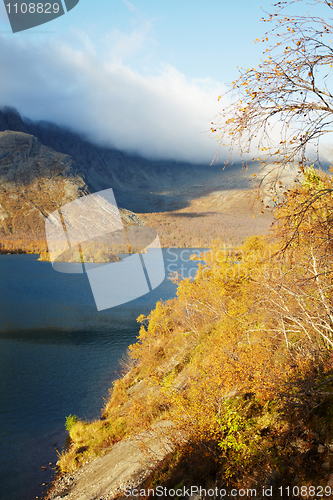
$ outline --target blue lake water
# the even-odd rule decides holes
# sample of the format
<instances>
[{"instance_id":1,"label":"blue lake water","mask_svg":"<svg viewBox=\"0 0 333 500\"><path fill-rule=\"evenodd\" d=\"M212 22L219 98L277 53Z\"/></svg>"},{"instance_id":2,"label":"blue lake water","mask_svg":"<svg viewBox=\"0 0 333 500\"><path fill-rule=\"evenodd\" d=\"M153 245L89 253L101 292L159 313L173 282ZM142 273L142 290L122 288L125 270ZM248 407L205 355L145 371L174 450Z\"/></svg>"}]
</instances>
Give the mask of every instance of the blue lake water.
<instances>
[{"instance_id":1,"label":"blue lake water","mask_svg":"<svg viewBox=\"0 0 333 500\"><path fill-rule=\"evenodd\" d=\"M126 351L128 345L135 342L140 327L135 319L141 314L148 314L159 299L166 300L176 295L176 285L166 278L161 285L150 293L133 301L98 313L86 274L66 274L55 272L50 263L38 261L35 255L0 255L0 441L1 445L0 462L0 500L32 500L42 496L52 478L57 455L64 447L67 434L64 427L66 416L73 413L86 420L98 417L113 381L121 372L119 360ZM166 275L177 270L185 277L194 277L197 263L189 260L190 254L199 250L163 249Z\"/></svg>"}]
</instances>

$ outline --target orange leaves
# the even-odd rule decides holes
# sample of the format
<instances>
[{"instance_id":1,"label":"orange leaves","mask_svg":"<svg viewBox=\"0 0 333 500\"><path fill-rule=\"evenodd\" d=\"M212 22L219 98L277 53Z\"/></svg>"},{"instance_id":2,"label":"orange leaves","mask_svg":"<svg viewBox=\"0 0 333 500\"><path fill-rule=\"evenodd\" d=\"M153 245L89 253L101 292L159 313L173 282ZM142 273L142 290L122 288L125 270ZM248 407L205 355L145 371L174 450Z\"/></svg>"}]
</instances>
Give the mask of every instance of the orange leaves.
<instances>
[{"instance_id":1,"label":"orange leaves","mask_svg":"<svg viewBox=\"0 0 333 500\"><path fill-rule=\"evenodd\" d=\"M296 311L297 321L303 321L294 295L288 293L296 287L289 261L274 257L276 248L261 237L248 238L242 247L236 250L221 248L216 244L205 256L205 264L200 266L193 281L187 279L179 282L176 299L165 303L159 302L150 315L148 327L141 329L138 343L131 347L131 352L135 354L136 368L135 377L153 386L148 412L143 400L132 400L131 407L134 414L133 421L136 426L149 425L162 406L167 409L167 414L179 430L183 430L188 439L198 442L220 439L226 434L231 438L229 430L233 424L237 436L240 419L231 417L228 429L224 428L220 418L224 402L229 400L232 395L252 394L258 400L265 401L276 396L283 385L294 376L295 368L302 367L302 351L298 352L299 342L304 350L306 345L300 328L291 328L288 322L281 323L281 318ZM297 195L290 194L283 209L285 214L300 198L298 189ZM312 303L307 300L307 314L312 312ZM118 397L128 405L125 396L120 390ZM303 261L303 250L297 257L297 264ZM145 323L147 318L141 314L139 321ZM318 293L313 302L318 303Z\"/></svg>"}]
</instances>

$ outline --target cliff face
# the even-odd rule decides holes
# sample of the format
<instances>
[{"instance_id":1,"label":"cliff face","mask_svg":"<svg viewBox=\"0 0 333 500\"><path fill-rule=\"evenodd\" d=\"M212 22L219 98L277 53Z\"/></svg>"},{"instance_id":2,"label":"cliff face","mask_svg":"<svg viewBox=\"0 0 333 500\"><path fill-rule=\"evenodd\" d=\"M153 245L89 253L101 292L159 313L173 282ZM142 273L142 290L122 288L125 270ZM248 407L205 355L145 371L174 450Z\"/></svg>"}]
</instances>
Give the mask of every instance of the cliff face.
<instances>
[{"instance_id":1,"label":"cliff face","mask_svg":"<svg viewBox=\"0 0 333 500\"><path fill-rule=\"evenodd\" d=\"M8 130L17 131L27 133L28 130L20 115L15 108L9 107L4 107L0 109L0 132Z\"/></svg>"},{"instance_id":2,"label":"cliff face","mask_svg":"<svg viewBox=\"0 0 333 500\"><path fill-rule=\"evenodd\" d=\"M29 235L43 233L45 218L59 207L87 193L88 189L82 173L78 172L76 165L71 157L55 151L43 145L37 138L25 133L12 131L0 132L0 227L5 234L29 233Z\"/></svg>"}]
</instances>

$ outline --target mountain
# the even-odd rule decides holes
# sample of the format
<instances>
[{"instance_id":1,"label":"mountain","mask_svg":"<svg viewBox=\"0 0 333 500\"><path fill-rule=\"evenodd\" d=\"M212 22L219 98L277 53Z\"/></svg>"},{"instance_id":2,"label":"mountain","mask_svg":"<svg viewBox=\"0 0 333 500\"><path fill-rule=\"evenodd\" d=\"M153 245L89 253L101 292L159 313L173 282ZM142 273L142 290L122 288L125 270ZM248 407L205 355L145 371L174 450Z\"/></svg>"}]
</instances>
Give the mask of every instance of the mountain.
<instances>
[{"instance_id":1,"label":"mountain","mask_svg":"<svg viewBox=\"0 0 333 500\"><path fill-rule=\"evenodd\" d=\"M30 134L39 139L42 144L60 153L71 156L75 163L75 168L84 174L86 182L91 193L112 187L114 191L118 205L136 212L156 212L178 210L188 207L191 201L210 194L218 190L225 191L250 187L250 180L241 175L239 165L223 170L221 165L195 164L174 161L150 160L113 149L92 144L89 140L72 131L47 122L34 122L28 119L23 120L18 112L13 108L6 108L0 110L0 131L9 130L22 132Z\"/></svg>"},{"instance_id":2,"label":"mountain","mask_svg":"<svg viewBox=\"0 0 333 500\"><path fill-rule=\"evenodd\" d=\"M34 122L27 118L23 119L15 108L5 107L0 110L0 224L5 232L17 235L18 230L31 234L42 234L45 216L56 208L85 193L92 193L112 187L119 207L128 211L143 214L142 218L146 224L158 230L163 246L207 246L213 238L221 238L233 244L242 242L247 235L265 232L272 221L272 209L261 214L262 204L253 205L253 174L257 174L260 167L255 161L245 172L239 163L226 167L222 164L192 164L184 162L148 159L111 148L94 144L86 138L70 130L48 122ZM296 167L291 166L290 171L285 171L282 182L286 185L294 180ZM274 203L268 190L262 189L263 205L273 208Z\"/></svg>"},{"instance_id":3,"label":"mountain","mask_svg":"<svg viewBox=\"0 0 333 500\"><path fill-rule=\"evenodd\" d=\"M25 132L10 130L0 131L0 231L1 237L0 252L14 252L26 250L37 252L45 250L45 237L44 233L45 221L49 214L64 205L90 192L83 172L80 172L75 162L71 156L58 152L42 144L40 140L34 136ZM1 128L26 129L20 117L16 112L11 111L6 114L0 113L0 122ZM142 221L131 211L122 208L121 215L124 225L141 225Z\"/></svg>"}]
</instances>

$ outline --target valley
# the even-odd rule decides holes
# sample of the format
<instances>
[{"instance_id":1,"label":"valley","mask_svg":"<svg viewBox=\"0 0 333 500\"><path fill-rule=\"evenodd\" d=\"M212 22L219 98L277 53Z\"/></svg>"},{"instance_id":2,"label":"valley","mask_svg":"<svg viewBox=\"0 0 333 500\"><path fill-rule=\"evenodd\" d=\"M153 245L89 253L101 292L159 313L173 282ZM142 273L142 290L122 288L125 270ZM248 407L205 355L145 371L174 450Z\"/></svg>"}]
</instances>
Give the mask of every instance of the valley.
<instances>
[{"instance_id":1,"label":"valley","mask_svg":"<svg viewBox=\"0 0 333 500\"><path fill-rule=\"evenodd\" d=\"M257 161L245 172L238 163L227 167L223 163L213 165L191 164L182 162L150 160L93 144L73 132L45 122L34 123L27 119L23 120L17 111L12 108L4 108L0 113L0 228L1 240L0 253L40 253L46 250L44 227L45 218L59 207L86 194L112 188L125 225L129 223L128 214L136 213L142 223L157 229L163 247L208 247L212 240L219 239L229 245L241 244L247 236L265 233L273 220L273 203L267 188L261 190L262 203L256 203L252 180L259 167ZM284 184L290 183L296 175L294 171L284 175Z\"/></svg>"}]
</instances>

